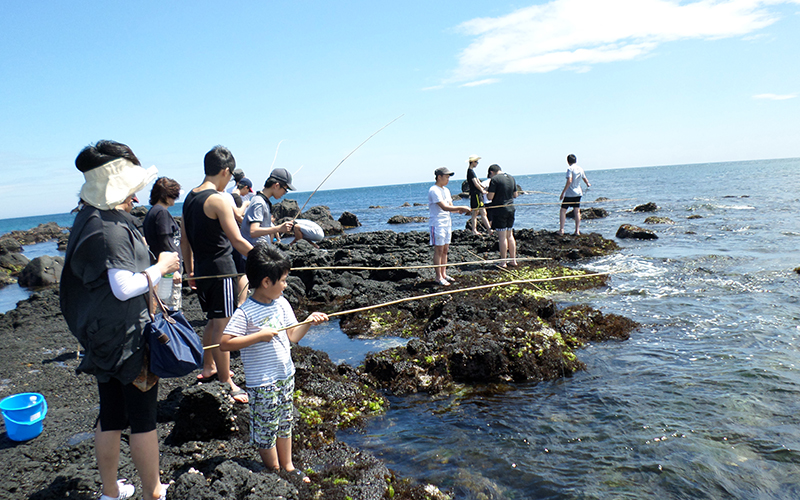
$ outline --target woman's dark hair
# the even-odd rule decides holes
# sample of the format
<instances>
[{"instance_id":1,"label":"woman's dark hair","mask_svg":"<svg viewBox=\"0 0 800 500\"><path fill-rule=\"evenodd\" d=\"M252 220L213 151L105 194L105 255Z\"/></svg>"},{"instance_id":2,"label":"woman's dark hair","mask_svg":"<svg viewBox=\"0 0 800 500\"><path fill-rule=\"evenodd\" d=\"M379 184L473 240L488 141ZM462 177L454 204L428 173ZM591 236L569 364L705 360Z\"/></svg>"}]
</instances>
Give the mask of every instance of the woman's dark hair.
<instances>
[{"instance_id":1,"label":"woman's dark hair","mask_svg":"<svg viewBox=\"0 0 800 500\"><path fill-rule=\"evenodd\" d=\"M159 177L155 182L151 190L149 201L151 206L155 205L159 202L166 203L169 198L177 199L180 195L180 184L176 181L172 179L164 177Z\"/></svg>"},{"instance_id":2,"label":"woman's dark hair","mask_svg":"<svg viewBox=\"0 0 800 500\"><path fill-rule=\"evenodd\" d=\"M94 145L90 145L84 148L76 158L75 163L77 168L84 173L119 158L124 158L139 166L142 165L129 146L115 141L107 140L101 140Z\"/></svg>"},{"instance_id":3,"label":"woman's dark hair","mask_svg":"<svg viewBox=\"0 0 800 500\"><path fill-rule=\"evenodd\" d=\"M279 281L283 276L289 272L291 268L291 264L286 255L272 245L266 242L258 242L248 254L245 269L248 280L254 289L260 286L264 278L269 278L273 284Z\"/></svg>"},{"instance_id":4,"label":"woman's dark hair","mask_svg":"<svg viewBox=\"0 0 800 500\"><path fill-rule=\"evenodd\" d=\"M224 169L229 169L232 173L237 165L231 151L221 145L216 146L205 155L204 160L204 171L206 176L214 176L220 173Z\"/></svg>"}]
</instances>

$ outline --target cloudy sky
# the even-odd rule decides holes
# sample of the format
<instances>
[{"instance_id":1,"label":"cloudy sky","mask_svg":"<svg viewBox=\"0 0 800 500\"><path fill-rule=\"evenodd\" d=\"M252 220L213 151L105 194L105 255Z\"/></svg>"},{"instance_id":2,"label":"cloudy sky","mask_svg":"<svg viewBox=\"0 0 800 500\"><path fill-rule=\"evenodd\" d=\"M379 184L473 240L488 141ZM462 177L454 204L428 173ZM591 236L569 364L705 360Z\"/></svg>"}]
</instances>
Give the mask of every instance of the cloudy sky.
<instances>
[{"instance_id":1,"label":"cloudy sky","mask_svg":"<svg viewBox=\"0 0 800 500\"><path fill-rule=\"evenodd\" d=\"M391 120L403 116L367 142L324 183L323 189L430 181L435 167L448 166L463 178L468 155L477 154L515 175L563 171L567 153L575 153L586 170L800 156L800 58L800 0L555 0L523 4L492 1L320 2L65 2L5 2L0 20L0 169L0 218L66 212L74 207L83 178L73 165L80 148L104 138L128 143L146 166L153 164L188 189L202 182L202 155L217 143L227 146L255 185L262 185L272 164L297 172L295 186L312 191L351 150Z\"/></svg>"}]
</instances>

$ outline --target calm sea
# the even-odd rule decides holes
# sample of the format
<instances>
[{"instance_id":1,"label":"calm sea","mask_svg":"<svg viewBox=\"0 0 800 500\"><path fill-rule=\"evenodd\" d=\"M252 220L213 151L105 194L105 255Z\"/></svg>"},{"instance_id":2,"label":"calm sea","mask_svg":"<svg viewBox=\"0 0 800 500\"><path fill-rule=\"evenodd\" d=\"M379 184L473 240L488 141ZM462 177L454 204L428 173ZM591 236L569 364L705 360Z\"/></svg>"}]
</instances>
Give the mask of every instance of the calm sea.
<instances>
[{"instance_id":1,"label":"calm sea","mask_svg":"<svg viewBox=\"0 0 800 500\"><path fill-rule=\"evenodd\" d=\"M392 407L386 415L371 421L365 431L341 433L345 441L375 453L401 474L445 486L464 499L725 498L800 498L800 292L800 276L792 270L800 265L800 159L789 159L596 171L585 165L592 186L583 201L606 197L611 202L583 204L608 209L609 218L583 222L582 230L613 238L621 223L641 225L648 214L632 213L632 206L652 201L660 207L656 215L672 219L675 224L648 226L660 235L656 241L619 241L621 252L582 264L590 270L616 272L608 288L557 298L564 303L581 302L634 319L644 325L627 341L590 345L578 354L588 369L569 378L547 383L467 388L455 396L391 398ZM425 203L428 183L317 192L308 205L328 205L336 218L344 209L356 214L364 225L357 230L425 230L424 223L390 227L385 222L393 215L427 215L427 207L400 207L404 203ZM518 198L517 227L557 230L557 195L563 186L563 174L516 176L523 189L540 192ZM303 342L328 352L334 361L361 362L364 352L393 344L393 339L373 344L347 339L334 324L313 331ZM69 226L57 216L24 219L28 228L50 219ZM0 221L0 233L21 228L17 219ZM310 193L294 194L302 206Z\"/></svg>"}]
</instances>

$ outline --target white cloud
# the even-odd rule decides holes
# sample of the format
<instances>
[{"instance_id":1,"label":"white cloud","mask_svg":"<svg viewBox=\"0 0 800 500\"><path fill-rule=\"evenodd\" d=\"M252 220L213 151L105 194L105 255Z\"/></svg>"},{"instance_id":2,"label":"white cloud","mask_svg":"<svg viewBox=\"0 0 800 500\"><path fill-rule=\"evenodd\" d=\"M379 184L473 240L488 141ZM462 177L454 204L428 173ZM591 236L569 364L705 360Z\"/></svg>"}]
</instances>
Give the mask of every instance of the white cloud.
<instances>
[{"instance_id":1,"label":"white cloud","mask_svg":"<svg viewBox=\"0 0 800 500\"><path fill-rule=\"evenodd\" d=\"M501 80L500 79L492 78L488 79L486 79L470 82L460 85L462 87L472 87L490 84L497 83Z\"/></svg>"},{"instance_id":2,"label":"white cloud","mask_svg":"<svg viewBox=\"0 0 800 500\"><path fill-rule=\"evenodd\" d=\"M459 54L459 65L454 74L454 81L469 80L489 75L508 74L540 73L563 69L584 70L594 64L635 59L646 56L664 42L692 39L714 39L748 35L773 23L778 19L778 14L769 9L770 5L791 3L798 4L800 0L702 0L689 3L672 0L553 0L547 3L523 8L504 16L493 18L476 18L461 24L458 28L463 32L477 38Z\"/></svg>"},{"instance_id":3,"label":"white cloud","mask_svg":"<svg viewBox=\"0 0 800 500\"><path fill-rule=\"evenodd\" d=\"M772 100L783 100L792 99L797 97L797 93L791 94L781 94L783 95L768 93L755 95L754 94L753 99Z\"/></svg>"}]
</instances>

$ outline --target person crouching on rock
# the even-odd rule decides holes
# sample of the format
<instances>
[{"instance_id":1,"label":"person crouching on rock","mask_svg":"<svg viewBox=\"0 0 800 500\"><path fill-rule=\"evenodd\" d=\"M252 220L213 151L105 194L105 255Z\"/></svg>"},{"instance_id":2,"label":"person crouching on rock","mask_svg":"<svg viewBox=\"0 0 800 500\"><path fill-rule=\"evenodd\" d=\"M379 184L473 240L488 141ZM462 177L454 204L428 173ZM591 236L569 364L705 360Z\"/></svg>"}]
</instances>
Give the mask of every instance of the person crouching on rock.
<instances>
[{"instance_id":1,"label":"person crouching on rock","mask_svg":"<svg viewBox=\"0 0 800 500\"><path fill-rule=\"evenodd\" d=\"M164 499L167 485L161 485L159 471L159 447L156 426L158 385L156 377L147 377L144 328L149 321L146 293L149 288L145 272L156 285L164 276L179 270L180 261L176 252L166 251L160 253L156 264L151 266L148 249L129 212L137 200L135 193L154 180L157 174L155 167L145 170L129 146L113 141L102 141L83 149L74 162L85 178L80 195L84 206L76 216L69 239L60 286L60 306L70 330L79 340L86 353L76 371L95 375L97 380L100 406L95 433L95 450L102 487L101 500L127 499L134 495L135 487L117 478L122 430L130 426L130 451L141 480L144 499Z\"/></svg>"},{"instance_id":2,"label":"person crouching on rock","mask_svg":"<svg viewBox=\"0 0 800 500\"><path fill-rule=\"evenodd\" d=\"M283 295L291 265L286 256L275 247L266 242L258 242L247 258L246 271L251 287L255 286L252 296L234 313L224 331L220 345L223 351L240 350L250 404L251 424L251 441L257 448L266 468L278 471L281 467L289 473L295 474L305 482L311 481L294 467L292 459L292 431L294 380L295 368L291 356L291 342L299 342L305 335L312 324L317 325L328 320L328 315L316 311L308 317L311 322L283 330L279 329L298 323L291 306Z\"/></svg>"},{"instance_id":3,"label":"person crouching on rock","mask_svg":"<svg viewBox=\"0 0 800 500\"><path fill-rule=\"evenodd\" d=\"M469 214L471 210L467 207L453 206L450 190L446 187L454 173L446 167L441 167L434 170L435 184L429 189L428 198L429 205L430 245L434 247L433 264L434 262L437 283L444 286L449 286L454 279L446 273L449 245L451 241L452 232L450 212Z\"/></svg>"}]
</instances>

